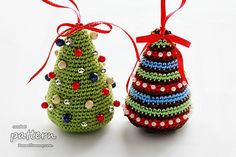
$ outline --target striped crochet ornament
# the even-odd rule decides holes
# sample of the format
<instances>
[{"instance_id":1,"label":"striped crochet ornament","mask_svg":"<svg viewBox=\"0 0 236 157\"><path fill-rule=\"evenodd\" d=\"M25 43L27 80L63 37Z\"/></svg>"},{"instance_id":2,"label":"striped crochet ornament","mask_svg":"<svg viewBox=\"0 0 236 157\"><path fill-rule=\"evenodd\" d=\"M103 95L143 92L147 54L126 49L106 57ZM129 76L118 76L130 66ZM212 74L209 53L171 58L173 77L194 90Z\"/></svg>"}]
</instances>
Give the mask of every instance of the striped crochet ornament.
<instances>
[{"instance_id":1,"label":"striped crochet ornament","mask_svg":"<svg viewBox=\"0 0 236 157\"><path fill-rule=\"evenodd\" d=\"M162 12L162 27L153 31L150 35L137 38L137 42L148 42L142 52L143 54L139 65L132 79L132 84L129 90L128 95L125 101L124 110L125 117L126 115L131 123L138 127L147 128L156 131L164 131L177 129L183 126L189 118L191 105L190 92L183 68L182 58L181 54L177 48L175 43L179 43L187 47L191 44L182 38L175 36L165 29L166 16L165 15L165 0L161 0ZM184 4L186 0L183 0L179 10Z\"/></svg>"}]
</instances>

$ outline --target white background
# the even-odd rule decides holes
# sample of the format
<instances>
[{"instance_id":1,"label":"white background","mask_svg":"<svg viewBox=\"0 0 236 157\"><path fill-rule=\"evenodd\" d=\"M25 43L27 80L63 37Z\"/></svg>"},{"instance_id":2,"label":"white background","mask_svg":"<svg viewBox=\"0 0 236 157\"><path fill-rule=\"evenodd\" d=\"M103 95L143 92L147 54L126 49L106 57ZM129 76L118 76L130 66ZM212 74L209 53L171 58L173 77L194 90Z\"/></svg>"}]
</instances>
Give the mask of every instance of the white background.
<instances>
[{"instance_id":1,"label":"white background","mask_svg":"<svg viewBox=\"0 0 236 157\"><path fill-rule=\"evenodd\" d=\"M191 117L185 127L175 132L167 134L153 134L147 133L131 125L123 115L122 108L117 108L113 120L105 129L89 134L70 134L60 131L47 117L46 110L42 110L40 105L43 100L49 84L44 79L44 75L52 70L56 58L53 54L46 68L31 84L25 85L28 79L42 64L46 58L50 46L56 35L56 25L65 22L76 22L74 14L68 10L53 8L39 1L22 0L18 1L0 1L0 50L1 56L0 65L1 71L0 92L1 103L0 116L1 120L0 139L0 148L1 156L47 157L51 156L88 157L100 156L105 157L111 156L134 157L162 156L167 157L179 156L186 157L192 156L217 157L232 157L236 155L236 125L235 116L236 104L235 100L236 88L235 52L236 20L236 1L232 0L225 1L221 0L188 0L185 6L168 21L167 27L175 34L190 40L192 44L190 49L179 46L185 60L185 70L189 79L194 109ZM159 0L77 0L82 16L83 23L99 20L109 21L118 24L127 30L133 36L146 35L159 26L160 10ZM107 57L107 67L108 73L116 78L117 87L114 91L115 97L123 102L126 95L125 88L126 81L135 61L134 51L131 42L119 29L114 28L111 34L101 36L94 42L99 52ZM11 144L10 139L10 133L17 131L27 131L12 129L12 125L26 124L29 129L52 132L57 136L57 140L35 141L17 140ZM18 148L17 143L31 143L52 143L54 148ZM180 0L167 0L168 10L173 10L179 5ZM138 44L140 49L144 44Z\"/></svg>"}]
</instances>

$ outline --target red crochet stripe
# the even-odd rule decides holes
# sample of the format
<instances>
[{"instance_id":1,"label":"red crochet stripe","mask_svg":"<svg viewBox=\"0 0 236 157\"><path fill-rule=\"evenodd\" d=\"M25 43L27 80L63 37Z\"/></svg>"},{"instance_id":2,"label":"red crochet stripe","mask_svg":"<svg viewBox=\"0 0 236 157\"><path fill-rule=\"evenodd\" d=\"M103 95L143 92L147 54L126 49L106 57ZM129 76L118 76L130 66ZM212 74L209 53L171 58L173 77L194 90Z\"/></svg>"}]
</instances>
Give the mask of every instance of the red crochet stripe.
<instances>
[{"instance_id":1,"label":"red crochet stripe","mask_svg":"<svg viewBox=\"0 0 236 157\"><path fill-rule=\"evenodd\" d=\"M190 114L190 110L181 115L176 115L178 116L169 119L165 119L161 120L154 119L143 117L142 117L138 114L131 111L128 106L124 106L125 116L127 116L131 122L137 126L140 126L150 128L163 130L166 129L172 129L177 128L185 124L186 122L189 118ZM155 123L156 125L154 126L151 124ZM139 117L140 119L140 121L136 121L138 120ZM147 124L144 123L148 121L148 124L146 123ZM171 123L172 121L173 123L173 124Z\"/></svg>"},{"instance_id":2,"label":"red crochet stripe","mask_svg":"<svg viewBox=\"0 0 236 157\"><path fill-rule=\"evenodd\" d=\"M160 52L149 50L151 49L147 49L144 53L144 54L148 60L150 56L152 59L156 59L160 60L158 59L164 60L162 59L166 60L165 59L177 58L177 53L176 49L174 49L167 51L160 51Z\"/></svg>"},{"instance_id":3,"label":"red crochet stripe","mask_svg":"<svg viewBox=\"0 0 236 157\"><path fill-rule=\"evenodd\" d=\"M172 83L165 85L161 85L157 83L155 84L148 83L144 82L135 75L132 81L133 82L132 85L137 89L141 91L144 91L149 93L150 92L156 94L168 94L173 93L180 92L187 86L187 82L183 80L180 80L180 81L176 83ZM163 91L161 91L161 87L162 88L166 89ZM154 88L155 85L155 90Z\"/></svg>"}]
</instances>

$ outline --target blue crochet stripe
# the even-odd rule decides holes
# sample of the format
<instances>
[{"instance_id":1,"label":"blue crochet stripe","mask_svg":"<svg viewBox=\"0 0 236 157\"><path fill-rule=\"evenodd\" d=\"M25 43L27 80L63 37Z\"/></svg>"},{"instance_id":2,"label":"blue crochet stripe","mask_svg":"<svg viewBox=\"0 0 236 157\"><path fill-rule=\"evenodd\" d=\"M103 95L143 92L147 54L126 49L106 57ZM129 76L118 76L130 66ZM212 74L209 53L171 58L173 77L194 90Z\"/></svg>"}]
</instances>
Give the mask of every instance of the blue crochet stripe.
<instances>
[{"instance_id":1,"label":"blue crochet stripe","mask_svg":"<svg viewBox=\"0 0 236 157\"><path fill-rule=\"evenodd\" d=\"M183 92L179 93L166 96L162 96L156 97L144 94L139 92L132 87L134 86L131 86L130 91L130 95L134 98L141 101L141 102L145 104L156 105L162 105L174 103L178 101L184 100L186 97L190 95L190 91L189 88L186 88Z\"/></svg>"},{"instance_id":2,"label":"blue crochet stripe","mask_svg":"<svg viewBox=\"0 0 236 157\"><path fill-rule=\"evenodd\" d=\"M148 60L145 58L144 57L141 61L141 65L147 68L153 69L156 70L166 70L177 69L178 67L178 63L177 59L176 59L172 61L167 63L159 62L155 62Z\"/></svg>"}]
</instances>

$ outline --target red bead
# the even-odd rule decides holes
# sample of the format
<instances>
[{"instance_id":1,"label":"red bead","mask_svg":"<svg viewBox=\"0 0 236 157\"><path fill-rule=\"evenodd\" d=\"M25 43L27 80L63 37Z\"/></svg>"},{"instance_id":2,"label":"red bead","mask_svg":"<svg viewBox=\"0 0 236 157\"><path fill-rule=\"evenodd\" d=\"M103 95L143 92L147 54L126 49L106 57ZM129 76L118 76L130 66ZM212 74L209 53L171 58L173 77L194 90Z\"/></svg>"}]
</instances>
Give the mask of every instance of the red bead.
<instances>
[{"instance_id":1,"label":"red bead","mask_svg":"<svg viewBox=\"0 0 236 157\"><path fill-rule=\"evenodd\" d=\"M98 59L99 62L105 62L106 58L103 56L99 56Z\"/></svg>"},{"instance_id":2,"label":"red bead","mask_svg":"<svg viewBox=\"0 0 236 157\"><path fill-rule=\"evenodd\" d=\"M74 82L72 85L72 87L74 90L78 90L80 88L80 84L78 82Z\"/></svg>"},{"instance_id":3,"label":"red bead","mask_svg":"<svg viewBox=\"0 0 236 157\"><path fill-rule=\"evenodd\" d=\"M104 122L105 118L103 114L98 114L96 118L97 118L97 121L101 123Z\"/></svg>"},{"instance_id":4,"label":"red bead","mask_svg":"<svg viewBox=\"0 0 236 157\"><path fill-rule=\"evenodd\" d=\"M82 55L82 50L78 49L75 49L74 51L74 55L77 57L81 57Z\"/></svg>"},{"instance_id":5,"label":"red bead","mask_svg":"<svg viewBox=\"0 0 236 157\"><path fill-rule=\"evenodd\" d=\"M57 75L53 72L50 72L48 75L48 76L50 79L54 79L56 76Z\"/></svg>"},{"instance_id":6,"label":"red bead","mask_svg":"<svg viewBox=\"0 0 236 157\"><path fill-rule=\"evenodd\" d=\"M42 108L44 109L48 108L48 103L47 102L43 102L41 105Z\"/></svg>"},{"instance_id":7,"label":"red bead","mask_svg":"<svg viewBox=\"0 0 236 157\"><path fill-rule=\"evenodd\" d=\"M113 104L114 104L115 107L119 107L120 105L120 101L116 100L115 100Z\"/></svg>"},{"instance_id":8,"label":"red bead","mask_svg":"<svg viewBox=\"0 0 236 157\"><path fill-rule=\"evenodd\" d=\"M103 88L102 90L102 94L105 96L108 96L110 92L109 88Z\"/></svg>"}]
</instances>

